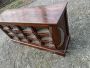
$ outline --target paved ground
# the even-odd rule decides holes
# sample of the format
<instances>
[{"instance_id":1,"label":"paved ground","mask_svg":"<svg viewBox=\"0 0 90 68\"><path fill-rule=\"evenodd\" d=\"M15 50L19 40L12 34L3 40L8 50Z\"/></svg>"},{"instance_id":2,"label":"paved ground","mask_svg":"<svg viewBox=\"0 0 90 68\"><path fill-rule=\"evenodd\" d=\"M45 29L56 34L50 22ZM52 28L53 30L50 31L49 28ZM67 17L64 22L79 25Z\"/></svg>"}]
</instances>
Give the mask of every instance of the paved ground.
<instances>
[{"instance_id":1,"label":"paved ground","mask_svg":"<svg viewBox=\"0 0 90 68\"><path fill-rule=\"evenodd\" d=\"M69 47L68 52L65 58L60 56L43 51L37 49L31 48L26 47L28 46L18 46L21 44L14 43L11 41L10 40L1 30L0 33L0 68L90 68L90 18L89 20L90 16L90 0L69 0L68 7L69 23L71 37L71 41ZM59 2L58 3L62 0L36 0L38 1L31 3L33 4L28 5L28 7L32 6L33 5L35 6L40 5L51 4ZM26 5L25 7L27 7Z\"/></svg>"}]
</instances>

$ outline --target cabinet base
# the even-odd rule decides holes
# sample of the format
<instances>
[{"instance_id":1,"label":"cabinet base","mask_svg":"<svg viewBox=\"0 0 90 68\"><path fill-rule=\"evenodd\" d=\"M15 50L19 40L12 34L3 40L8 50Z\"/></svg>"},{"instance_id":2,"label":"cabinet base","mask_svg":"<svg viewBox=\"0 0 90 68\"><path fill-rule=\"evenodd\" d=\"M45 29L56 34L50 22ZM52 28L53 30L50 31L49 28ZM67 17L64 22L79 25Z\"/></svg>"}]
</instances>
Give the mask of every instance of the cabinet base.
<instances>
[{"instance_id":1,"label":"cabinet base","mask_svg":"<svg viewBox=\"0 0 90 68\"><path fill-rule=\"evenodd\" d=\"M41 50L43 50L51 52L62 56L65 57L65 53L67 52L68 45L70 40L70 36L67 36L66 41L65 39L64 46L65 46L63 51L61 48L60 50L48 48L47 47L39 46L31 44L26 43L19 41L11 39L13 41L18 43L23 44L27 46L28 46L40 49Z\"/></svg>"}]
</instances>

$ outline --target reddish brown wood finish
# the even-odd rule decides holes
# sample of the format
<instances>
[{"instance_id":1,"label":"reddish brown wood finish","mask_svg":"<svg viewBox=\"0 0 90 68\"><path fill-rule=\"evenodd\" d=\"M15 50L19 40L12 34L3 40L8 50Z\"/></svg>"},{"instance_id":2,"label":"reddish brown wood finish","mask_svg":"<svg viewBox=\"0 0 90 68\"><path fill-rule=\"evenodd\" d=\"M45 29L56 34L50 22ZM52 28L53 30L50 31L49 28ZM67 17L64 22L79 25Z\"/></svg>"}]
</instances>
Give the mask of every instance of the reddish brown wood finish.
<instances>
[{"instance_id":1,"label":"reddish brown wood finish","mask_svg":"<svg viewBox=\"0 0 90 68\"><path fill-rule=\"evenodd\" d=\"M65 55L68 45L70 39L69 32L68 22L67 13L67 4L66 2L62 2L59 4L48 6L42 6L31 8L18 9L14 9L3 12L0 16L0 25L1 25L0 27L13 41L23 44L33 47L48 51L50 51L57 54L64 56L65 56ZM44 29L44 32L46 28L47 32L45 33L38 33L38 32L43 29ZM30 38L26 36L28 35L31 35L32 34L34 38L32 39L28 39ZM37 43L38 41L38 44L35 43L35 39ZM38 27L41 30L37 30ZM33 30L31 31L32 33L30 34L30 30ZM47 40L44 40L47 39L48 38L49 38L48 42ZM23 33L23 28L25 28L24 31ZM25 30L27 28L29 29L27 29L25 33ZM51 37L52 39L52 41L50 41ZM46 39L42 40L44 38ZM46 45L47 43L47 47ZM29 34L26 34L27 33Z\"/></svg>"}]
</instances>

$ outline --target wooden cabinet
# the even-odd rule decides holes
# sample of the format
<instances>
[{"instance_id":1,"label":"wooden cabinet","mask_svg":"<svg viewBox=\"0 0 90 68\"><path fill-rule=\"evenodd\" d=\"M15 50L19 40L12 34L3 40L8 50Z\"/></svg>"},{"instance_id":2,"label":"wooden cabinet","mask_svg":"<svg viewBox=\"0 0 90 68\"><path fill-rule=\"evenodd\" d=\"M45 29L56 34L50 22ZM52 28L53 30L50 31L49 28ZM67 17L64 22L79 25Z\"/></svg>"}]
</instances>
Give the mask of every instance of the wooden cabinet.
<instances>
[{"instance_id":1,"label":"wooden cabinet","mask_svg":"<svg viewBox=\"0 0 90 68\"><path fill-rule=\"evenodd\" d=\"M33 47L48 51L50 51L57 54L64 56L65 56L65 54L67 50L70 37L69 32L67 16L67 2L60 2L62 3L48 6L40 6L31 8L27 8L13 9L5 11L0 15L1 20L0 21L0 27L13 41Z\"/></svg>"}]
</instances>

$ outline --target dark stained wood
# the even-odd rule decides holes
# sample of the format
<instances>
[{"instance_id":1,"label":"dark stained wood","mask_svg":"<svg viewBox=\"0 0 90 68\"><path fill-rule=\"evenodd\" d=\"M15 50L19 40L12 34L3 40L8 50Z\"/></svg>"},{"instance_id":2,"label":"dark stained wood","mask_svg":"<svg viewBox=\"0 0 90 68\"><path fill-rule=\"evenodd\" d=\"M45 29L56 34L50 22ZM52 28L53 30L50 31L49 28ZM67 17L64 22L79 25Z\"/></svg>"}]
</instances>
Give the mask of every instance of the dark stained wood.
<instances>
[{"instance_id":1,"label":"dark stained wood","mask_svg":"<svg viewBox=\"0 0 90 68\"><path fill-rule=\"evenodd\" d=\"M27 8L13 9L5 11L0 15L0 28L14 41L19 43L24 44L28 46L34 47L40 49L53 52L54 53L64 56L65 56L65 54L67 50L70 38L69 33L68 21L67 12L67 2L60 2L62 3L48 6L40 6L31 8ZM46 27L49 32L49 34L47 33L38 33L38 32L37 28L42 29L46 29ZM31 33L30 31L25 31L21 28L23 27L24 28L30 27L32 29ZM23 38L19 38L18 35L19 33L20 35L20 33L25 36ZM14 26L18 27L19 30L15 29L12 29L13 27ZM36 36L37 40L36 39L35 40L32 34L34 34ZM10 32L12 32L15 34L14 38ZM11 28L8 29L3 27L7 26ZM46 44L52 44L51 46L49 45L46 46ZM31 43L34 41L39 41L37 42ZM47 40L42 40L42 38L46 39ZM52 39L52 41L49 40ZM40 45L37 44L40 43ZM31 37L32 35L32 38L29 37Z\"/></svg>"},{"instance_id":2,"label":"dark stained wood","mask_svg":"<svg viewBox=\"0 0 90 68\"><path fill-rule=\"evenodd\" d=\"M5 11L2 13L0 18L1 18L0 22L3 23L1 22L8 23L15 24L13 23L18 24L22 24L26 23L35 24L57 24L59 19L60 18L67 3L68 2L63 2L63 3L47 6L42 6L31 8L26 8L16 9L12 9ZM6 15L8 16L5 16Z\"/></svg>"}]
</instances>

